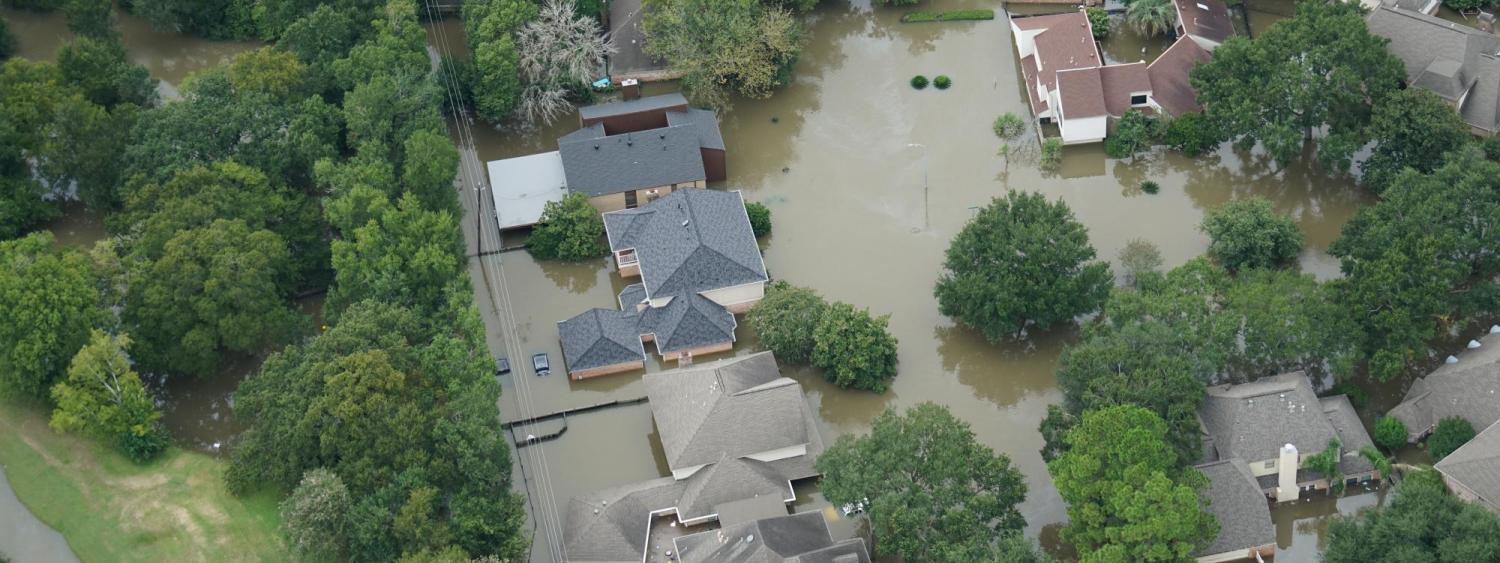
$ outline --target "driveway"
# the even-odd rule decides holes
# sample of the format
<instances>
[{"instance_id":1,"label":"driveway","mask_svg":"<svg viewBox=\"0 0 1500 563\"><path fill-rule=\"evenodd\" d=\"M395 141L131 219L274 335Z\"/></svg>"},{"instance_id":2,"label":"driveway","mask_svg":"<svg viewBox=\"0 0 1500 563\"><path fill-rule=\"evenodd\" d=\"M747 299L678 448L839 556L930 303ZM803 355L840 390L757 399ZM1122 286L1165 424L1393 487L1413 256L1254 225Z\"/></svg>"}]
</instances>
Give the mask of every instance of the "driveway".
<instances>
[{"instance_id":1,"label":"driveway","mask_svg":"<svg viewBox=\"0 0 1500 563\"><path fill-rule=\"evenodd\" d=\"M660 73L668 68L666 62L652 57L644 52L644 35L640 27L644 16L642 0L611 0L609 4L610 16L610 34L619 52L609 58L608 70L611 77L617 80L622 76L627 78L635 75Z\"/></svg>"}]
</instances>

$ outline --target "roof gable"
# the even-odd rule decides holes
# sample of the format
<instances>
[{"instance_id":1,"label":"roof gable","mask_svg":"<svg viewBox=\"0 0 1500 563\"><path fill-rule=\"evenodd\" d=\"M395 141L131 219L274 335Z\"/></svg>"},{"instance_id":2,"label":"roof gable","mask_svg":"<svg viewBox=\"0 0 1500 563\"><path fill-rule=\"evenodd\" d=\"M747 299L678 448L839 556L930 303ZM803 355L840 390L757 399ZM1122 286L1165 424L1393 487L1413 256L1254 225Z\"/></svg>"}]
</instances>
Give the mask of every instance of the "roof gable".
<instances>
[{"instance_id":1,"label":"roof gable","mask_svg":"<svg viewBox=\"0 0 1500 563\"><path fill-rule=\"evenodd\" d=\"M595 136L603 130L602 124L559 138L559 148L569 189L593 196L706 180L706 175L700 150L701 142L697 125L688 124L608 136Z\"/></svg>"},{"instance_id":2,"label":"roof gable","mask_svg":"<svg viewBox=\"0 0 1500 563\"><path fill-rule=\"evenodd\" d=\"M1209 501L1208 510L1214 515L1220 526L1219 532L1213 542L1194 551L1194 556L1206 556L1247 549L1272 543L1276 541L1275 530L1264 494L1258 484L1249 472L1245 460L1231 459L1195 467L1209 479L1209 487L1204 493Z\"/></svg>"},{"instance_id":3,"label":"roof gable","mask_svg":"<svg viewBox=\"0 0 1500 563\"><path fill-rule=\"evenodd\" d=\"M559 323L559 332L565 361L569 370L582 370L644 360L645 352L640 340L636 317L628 312L595 308Z\"/></svg>"},{"instance_id":4,"label":"roof gable","mask_svg":"<svg viewBox=\"0 0 1500 563\"><path fill-rule=\"evenodd\" d=\"M655 298L687 292L696 293L766 280L765 267L740 193L700 189L681 189L673 192L642 208L617 211L604 214L608 239L614 252L634 249L640 261L642 283L649 298Z\"/></svg>"},{"instance_id":5,"label":"roof gable","mask_svg":"<svg viewBox=\"0 0 1500 563\"><path fill-rule=\"evenodd\" d=\"M1434 465L1434 468L1476 494L1493 508L1500 508L1500 425L1491 425L1462 446Z\"/></svg>"},{"instance_id":6,"label":"roof gable","mask_svg":"<svg viewBox=\"0 0 1500 563\"><path fill-rule=\"evenodd\" d=\"M674 470L712 463L725 456L740 457L809 443L815 429L808 427L804 413L809 410L799 383L780 375L773 354L763 353L693 367L648 374L643 378L668 465Z\"/></svg>"},{"instance_id":7,"label":"roof gable","mask_svg":"<svg viewBox=\"0 0 1500 563\"><path fill-rule=\"evenodd\" d=\"M1237 457L1252 462L1276 458L1282 445L1289 443L1295 445L1299 452L1311 454L1325 449L1329 441L1338 438L1337 433L1325 414L1323 406L1313 392L1306 375L1301 371L1261 379L1251 383L1209 387L1199 413L1205 428L1213 437L1221 459Z\"/></svg>"},{"instance_id":8,"label":"roof gable","mask_svg":"<svg viewBox=\"0 0 1500 563\"><path fill-rule=\"evenodd\" d=\"M1208 60L1212 56L1194 41L1178 40L1148 66L1148 76L1152 89L1152 98L1169 114L1175 116L1200 110L1196 91L1191 85L1189 78L1190 72L1196 65Z\"/></svg>"}]
</instances>

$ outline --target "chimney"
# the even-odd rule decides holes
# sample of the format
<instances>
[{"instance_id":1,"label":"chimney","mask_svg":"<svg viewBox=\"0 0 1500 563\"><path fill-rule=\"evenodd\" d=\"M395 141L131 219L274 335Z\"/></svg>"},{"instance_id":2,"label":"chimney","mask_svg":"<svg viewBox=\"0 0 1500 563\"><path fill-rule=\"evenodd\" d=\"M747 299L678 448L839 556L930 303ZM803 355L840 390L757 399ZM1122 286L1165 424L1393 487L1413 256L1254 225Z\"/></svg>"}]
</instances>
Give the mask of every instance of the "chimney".
<instances>
[{"instance_id":1,"label":"chimney","mask_svg":"<svg viewBox=\"0 0 1500 563\"><path fill-rule=\"evenodd\" d=\"M1281 447L1278 464L1278 479L1277 502L1283 502L1294 501L1298 499L1300 491L1298 487L1296 476L1298 468L1298 450L1293 444L1288 443Z\"/></svg>"},{"instance_id":2,"label":"chimney","mask_svg":"<svg viewBox=\"0 0 1500 563\"><path fill-rule=\"evenodd\" d=\"M638 80L633 78L622 80L620 84L623 100L629 101L641 98L640 88Z\"/></svg>"}]
</instances>

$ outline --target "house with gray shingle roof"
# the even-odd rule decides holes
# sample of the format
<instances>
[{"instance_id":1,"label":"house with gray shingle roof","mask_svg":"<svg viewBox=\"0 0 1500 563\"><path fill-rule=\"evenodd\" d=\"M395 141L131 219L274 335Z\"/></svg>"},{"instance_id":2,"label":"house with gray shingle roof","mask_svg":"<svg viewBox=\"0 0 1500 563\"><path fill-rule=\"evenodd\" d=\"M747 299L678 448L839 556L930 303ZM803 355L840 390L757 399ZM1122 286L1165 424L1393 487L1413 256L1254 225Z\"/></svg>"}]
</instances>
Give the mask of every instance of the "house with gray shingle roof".
<instances>
[{"instance_id":1,"label":"house with gray shingle roof","mask_svg":"<svg viewBox=\"0 0 1500 563\"><path fill-rule=\"evenodd\" d=\"M1492 424L1468 442L1435 464L1433 468L1441 473L1448 488L1457 496L1467 501L1477 503L1494 512L1500 513L1500 424Z\"/></svg>"},{"instance_id":2,"label":"house with gray shingle roof","mask_svg":"<svg viewBox=\"0 0 1500 563\"><path fill-rule=\"evenodd\" d=\"M565 561L640 561L665 558L673 536L710 530L716 521L728 528L788 514L788 504L797 500L792 482L816 476L813 463L825 447L799 383L781 375L771 352L650 374L644 378L657 429L673 475L571 498L564 515L563 547ZM815 552L835 545L831 540L808 549ZM835 561L815 558L804 561Z\"/></svg>"},{"instance_id":3,"label":"house with gray shingle roof","mask_svg":"<svg viewBox=\"0 0 1500 563\"><path fill-rule=\"evenodd\" d=\"M1404 63L1407 85L1429 90L1454 106L1461 117L1476 135L1492 135L1500 130L1500 37L1465 25L1448 21L1421 11L1404 8L1405 2L1387 2L1372 9L1365 19L1370 32L1389 41L1387 49Z\"/></svg>"},{"instance_id":4,"label":"house with gray shingle roof","mask_svg":"<svg viewBox=\"0 0 1500 563\"><path fill-rule=\"evenodd\" d=\"M1215 517L1219 525L1219 531L1213 542L1192 552L1198 563L1214 563L1228 561L1255 560L1274 556L1276 536L1265 495L1245 464L1232 460L1223 460L1194 467L1208 478L1209 486L1205 493L1209 503L1208 509Z\"/></svg>"},{"instance_id":5,"label":"house with gray shingle roof","mask_svg":"<svg viewBox=\"0 0 1500 563\"><path fill-rule=\"evenodd\" d=\"M760 563L764 562L789 563L870 563L870 557L861 537L834 542L827 522L821 511L808 511L790 515L781 515L725 526L719 529L678 537L673 541L681 563Z\"/></svg>"},{"instance_id":6,"label":"house with gray shingle roof","mask_svg":"<svg viewBox=\"0 0 1500 563\"><path fill-rule=\"evenodd\" d=\"M1480 346L1457 355L1456 361L1441 366L1428 375L1414 381L1401 402L1388 414L1400 420L1407 426L1409 442L1415 443L1432 431L1441 419L1453 416L1464 418L1476 429L1484 429L1500 420L1500 333L1492 333L1479 339Z\"/></svg>"},{"instance_id":7,"label":"house with gray shingle roof","mask_svg":"<svg viewBox=\"0 0 1500 563\"><path fill-rule=\"evenodd\" d=\"M628 343L652 343L663 359L689 362L693 356L730 350L734 344L737 325L734 315L748 310L763 297L768 276L739 191L685 190L674 192L642 208L604 213L607 237L621 277L639 277L642 282L625 287L618 296L620 311L596 309L559 323L566 366L571 377L578 379L643 368L645 349ZM639 355L627 357L626 349Z\"/></svg>"},{"instance_id":8,"label":"house with gray shingle roof","mask_svg":"<svg viewBox=\"0 0 1500 563\"><path fill-rule=\"evenodd\" d=\"M1359 449L1373 443L1344 395L1320 398L1313 392L1309 378L1302 372L1293 372L1238 385L1210 386L1198 413L1205 436L1205 461L1233 460L1246 466L1264 493L1273 495L1280 501L1296 500L1302 490L1323 489L1330 487L1329 477L1301 467L1306 457L1323 452L1333 441L1339 444L1340 471L1348 482L1362 482L1378 477L1371 462L1358 454Z\"/></svg>"}]
</instances>

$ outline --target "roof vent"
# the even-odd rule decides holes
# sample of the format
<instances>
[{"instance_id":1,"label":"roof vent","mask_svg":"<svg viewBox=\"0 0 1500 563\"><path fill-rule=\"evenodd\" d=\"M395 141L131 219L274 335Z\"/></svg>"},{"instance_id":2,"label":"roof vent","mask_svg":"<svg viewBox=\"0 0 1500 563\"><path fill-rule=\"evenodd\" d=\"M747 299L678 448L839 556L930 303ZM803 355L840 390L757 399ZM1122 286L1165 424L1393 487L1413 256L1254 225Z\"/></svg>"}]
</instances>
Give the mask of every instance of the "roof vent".
<instances>
[{"instance_id":1,"label":"roof vent","mask_svg":"<svg viewBox=\"0 0 1500 563\"><path fill-rule=\"evenodd\" d=\"M747 535L745 539L746 543L750 543L754 541L754 536L755 535L751 534Z\"/></svg>"},{"instance_id":2,"label":"roof vent","mask_svg":"<svg viewBox=\"0 0 1500 563\"><path fill-rule=\"evenodd\" d=\"M1459 362L1459 360L1456 356L1450 355L1445 359L1445 364L1455 364Z\"/></svg>"},{"instance_id":3,"label":"roof vent","mask_svg":"<svg viewBox=\"0 0 1500 563\"><path fill-rule=\"evenodd\" d=\"M1492 334L1500 333L1500 325L1491 325L1493 326L1489 329L1489 333Z\"/></svg>"},{"instance_id":4,"label":"roof vent","mask_svg":"<svg viewBox=\"0 0 1500 563\"><path fill-rule=\"evenodd\" d=\"M1476 349L1481 347L1483 345L1479 341L1475 340L1471 340L1467 345L1467 349Z\"/></svg>"},{"instance_id":5,"label":"roof vent","mask_svg":"<svg viewBox=\"0 0 1500 563\"><path fill-rule=\"evenodd\" d=\"M685 228L689 225L690 221L690 220L685 219L682 223L681 226Z\"/></svg>"},{"instance_id":6,"label":"roof vent","mask_svg":"<svg viewBox=\"0 0 1500 563\"><path fill-rule=\"evenodd\" d=\"M600 150L600 145L596 144L594 145L593 146L594 150Z\"/></svg>"}]
</instances>

